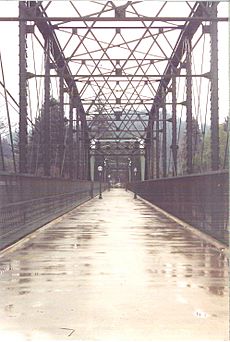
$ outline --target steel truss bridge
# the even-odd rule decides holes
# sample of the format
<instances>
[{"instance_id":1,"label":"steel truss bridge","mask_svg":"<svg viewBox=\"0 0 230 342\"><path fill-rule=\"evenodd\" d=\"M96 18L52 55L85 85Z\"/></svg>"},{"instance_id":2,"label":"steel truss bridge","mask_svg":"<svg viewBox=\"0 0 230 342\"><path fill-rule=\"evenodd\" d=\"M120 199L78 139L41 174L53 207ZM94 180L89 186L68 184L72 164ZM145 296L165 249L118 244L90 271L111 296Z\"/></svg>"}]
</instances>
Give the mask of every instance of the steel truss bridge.
<instances>
[{"instance_id":1,"label":"steel truss bridge","mask_svg":"<svg viewBox=\"0 0 230 342\"><path fill-rule=\"evenodd\" d=\"M98 166L102 166L103 188L107 183L123 185L179 217L218 238L227 241L228 193L228 120L221 125L219 108L223 109L218 72L220 68L222 55L218 47L218 31L226 30L227 15L218 15L218 9L222 4L217 1L177 2L135 1L66 1L65 5L58 1L19 1L18 6L18 15L10 16L6 14L0 17L0 27L6 24L13 26L19 37L19 53L14 53L14 58L19 65L19 71L11 81L6 78L10 68L1 50L1 89L6 121L1 133L1 186L6 196L2 200L2 223L4 234L13 231L4 238L3 247L24 234L14 232L14 226L26 226L25 233L68 210L99 191L99 180ZM12 106L18 114L17 138L13 129L15 122ZM7 135L10 148L7 155L3 145ZM10 44L17 45L17 39Z\"/></svg>"}]
</instances>

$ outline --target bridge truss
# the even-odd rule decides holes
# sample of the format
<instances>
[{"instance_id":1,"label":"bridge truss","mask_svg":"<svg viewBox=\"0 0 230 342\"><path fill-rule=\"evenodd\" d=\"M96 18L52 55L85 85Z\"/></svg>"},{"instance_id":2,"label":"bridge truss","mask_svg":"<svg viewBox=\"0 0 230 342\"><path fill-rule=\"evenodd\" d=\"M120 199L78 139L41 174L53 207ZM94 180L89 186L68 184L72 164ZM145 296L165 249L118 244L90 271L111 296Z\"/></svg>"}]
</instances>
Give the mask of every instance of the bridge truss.
<instances>
[{"instance_id":1,"label":"bridge truss","mask_svg":"<svg viewBox=\"0 0 230 342\"><path fill-rule=\"evenodd\" d=\"M226 167L226 155L223 164L220 160L219 138L218 25L229 20L226 16L218 16L218 2L179 2L175 8L175 2L137 1L43 1L20 1L18 17L0 17L1 22L19 23L19 101L16 101L7 88L2 63L2 79L1 84L6 102L6 111L8 115L8 125L10 129L9 103L13 101L19 112L19 133L18 152L13 143L12 130L10 132L13 164L15 172L41 174L48 176L62 176L74 179L97 179L97 165L103 165L105 182L109 175L116 181L128 182L134 179L134 167L137 167L137 176L140 180L174 176L185 172L191 174L198 171L194 166L195 160L199 159L200 166L199 171L216 170ZM210 165L203 168L202 161L207 130L207 121L210 126ZM200 126L200 136L194 135L196 123ZM1 149L2 170L5 170L4 155ZM185 167L179 159L184 152ZM184 136L181 135L183 119L185 123ZM201 139L200 150L197 152L197 140ZM226 147L228 142L228 127L226 132ZM184 139L184 151L182 147Z\"/></svg>"}]
</instances>

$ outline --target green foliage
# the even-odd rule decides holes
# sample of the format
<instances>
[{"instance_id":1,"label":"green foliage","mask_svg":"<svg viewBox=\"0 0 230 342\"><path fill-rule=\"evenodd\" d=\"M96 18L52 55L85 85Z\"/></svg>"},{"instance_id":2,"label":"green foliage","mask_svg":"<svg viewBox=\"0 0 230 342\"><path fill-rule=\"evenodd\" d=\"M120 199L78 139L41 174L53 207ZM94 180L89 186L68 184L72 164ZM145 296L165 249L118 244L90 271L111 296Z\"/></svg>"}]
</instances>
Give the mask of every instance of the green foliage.
<instances>
[{"instance_id":1,"label":"green foliage","mask_svg":"<svg viewBox=\"0 0 230 342\"><path fill-rule=\"evenodd\" d=\"M45 119L44 106L43 106L40 112L40 116L36 121L30 137L29 142L28 148L30 157L29 162L29 169L31 173L42 174L43 172L43 168L44 152L46 148L44 138L44 126L48 124ZM50 100L50 123L49 121L50 128L50 156L51 170L53 175L59 174L57 170L60 166L58 163L58 157L60 149L61 135L64 136L64 123L61 119L59 105L59 103L56 99L52 98Z\"/></svg>"},{"instance_id":2,"label":"green foliage","mask_svg":"<svg viewBox=\"0 0 230 342\"><path fill-rule=\"evenodd\" d=\"M210 128L206 128L206 132L201 133L197 120L193 119L193 173L200 172L204 172L211 171L211 133ZM229 123L227 118L225 121L226 122L219 125L219 143L220 165L220 169L229 169L229 156L228 145L229 127ZM183 137L182 145L181 147L181 151L179 155L180 161L182 168L182 173L186 173L186 132Z\"/></svg>"}]
</instances>

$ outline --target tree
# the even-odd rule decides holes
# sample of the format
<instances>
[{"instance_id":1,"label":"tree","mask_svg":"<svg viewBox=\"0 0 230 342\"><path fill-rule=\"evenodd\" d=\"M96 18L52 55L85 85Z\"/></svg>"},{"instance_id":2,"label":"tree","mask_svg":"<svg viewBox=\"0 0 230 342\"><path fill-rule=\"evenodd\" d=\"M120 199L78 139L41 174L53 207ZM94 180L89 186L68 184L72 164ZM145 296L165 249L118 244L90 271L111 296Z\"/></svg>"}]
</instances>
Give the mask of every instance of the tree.
<instances>
[{"instance_id":1,"label":"tree","mask_svg":"<svg viewBox=\"0 0 230 342\"><path fill-rule=\"evenodd\" d=\"M51 175L55 176L59 175L60 163L60 151L64 143L62 138L64 135L65 126L64 121L60 114L59 102L56 99L52 98L50 100L50 123L49 121L50 129L50 155ZM43 168L44 152L47 147L45 144L44 135L44 126L47 124L45 120L44 106L43 104L40 114L39 118L36 119L35 124L31 132L28 149L30 157L29 160L29 172L37 174L43 174Z\"/></svg>"},{"instance_id":2,"label":"tree","mask_svg":"<svg viewBox=\"0 0 230 342\"><path fill-rule=\"evenodd\" d=\"M195 167L194 171L203 172L210 171L211 169L211 134L210 127L207 127L206 130L205 134L202 135L202 138L200 143L200 147L196 154L194 158L194 163ZM229 120L225 118L225 122L220 124L219 127L219 147L220 165L220 169L228 169L229 167L229 159L228 152L229 146L228 148L229 142L228 144L229 138Z\"/></svg>"},{"instance_id":3,"label":"tree","mask_svg":"<svg viewBox=\"0 0 230 342\"><path fill-rule=\"evenodd\" d=\"M192 120L192 152L193 168L193 172L199 172L200 170L200 157L202 142L202 137L201 132L198 121L197 119L193 117ZM178 156L181 165L182 173L186 173L187 171L187 155L186 130L185 130L181 143L181 145Z\"/></svg>"}]
</instances>

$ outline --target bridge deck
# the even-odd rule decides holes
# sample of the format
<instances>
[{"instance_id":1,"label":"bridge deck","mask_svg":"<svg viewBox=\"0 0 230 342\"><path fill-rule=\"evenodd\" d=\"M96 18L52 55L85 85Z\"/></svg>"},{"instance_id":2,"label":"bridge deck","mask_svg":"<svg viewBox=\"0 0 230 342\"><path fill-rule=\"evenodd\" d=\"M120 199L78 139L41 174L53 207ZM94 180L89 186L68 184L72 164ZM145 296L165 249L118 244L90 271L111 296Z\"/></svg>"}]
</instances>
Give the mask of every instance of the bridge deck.
<instances>
[{"instance_id":1,"label":"bridge deck","mask_svg":"<svg viewBox=\"0 0 230 342\"><path fill-rule=\"evenodd\" d=\"M88 340L121 341L196 340L228 340L228 274L227 259L219 250L177 224L140 200L134 200L132 195L119 188L103 194L102 201L95 198L33 234L34 236L11 250L1 254L0 263L1 270L0 279L0 340L15 339L20 340Z\"/></svg>"}]
</instances>

